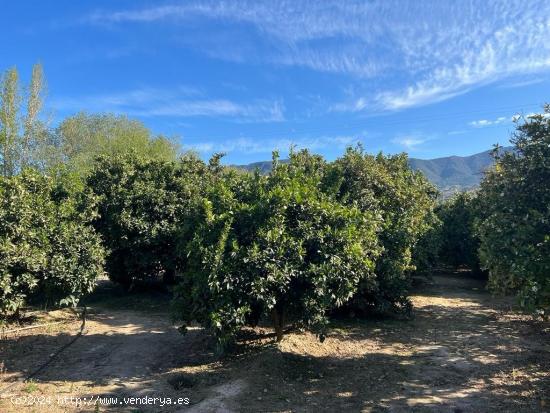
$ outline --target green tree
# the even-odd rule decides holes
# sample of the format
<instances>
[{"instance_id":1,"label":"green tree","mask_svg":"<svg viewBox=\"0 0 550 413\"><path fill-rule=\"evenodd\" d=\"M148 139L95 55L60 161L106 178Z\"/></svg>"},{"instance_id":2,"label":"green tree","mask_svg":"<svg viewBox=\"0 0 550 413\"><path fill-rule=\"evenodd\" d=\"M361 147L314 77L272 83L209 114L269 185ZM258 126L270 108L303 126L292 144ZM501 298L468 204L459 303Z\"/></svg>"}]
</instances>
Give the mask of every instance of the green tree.
<instances>
[{"instance_id":1,"label":"green tree","mask_svg":"<svg viewBox=\"0 0 550 413\"><path fill-rule=\"evenodd\" d=\"M2 172L3 176L12 176L16 173L19 159L19 135L20 127L18 118L21 101L19 89L19 75L15 67L6 71L2 76L0 80L0 145L2 160Z\"/></svg>"},{"instance_id":2,"label":"green tree","mask_svg":"<svg viewBox=\"0 0 550 413\"><path fill-rule=\"evenodd\" d=\"M45 82L43 71L41 64L35 64L32 70L32 74L28 92L26 112L23 121L23 135L21 141L21 169L30 166L41 166L41 162L40 155L45 144L46 134L46 126L40 121L39 116L44 104Z\"/></svg>"},{"instance_id":3,"label":"green tree","mask_svg":"<svg viewBox=\"0 0 550 413\"><path fill-rule=\"evenodd\" d=\"M550 310L550 132L550 106L546 105L543 114L527 117L523 122L519 121L514 135L511 140L515 150L500 154L497 147L494 153L496 164L494 168L486 173L479 190L479 218L476 225L481 244L479 250L482 267L489 271L489 288L496 293L518 292L522 306L547 316Z\"/></svg>"},{"instance_id":4,"label":"green tree","mask_svg":"<svg viewBox=\"0 0 550 413\"><path fill-rule=\"evenodd\" d=\"M205 179L206 164L191 155L187 155L179 163L146 158L136 153L120 153L113 155L103 155L98 158L87 178L87 185L98 200L99 215L94 221L94 225L101 235L108 250L107 267L110 278L128 287L133 285L156 280L173 282L177 272L181 270L181 261L176 255L176 235L182 226L190 225L186 220L192 201L200 189Z\"/></svg>"},{"instance_id":5,"label":"green tree","mask_svg":"<svg viewBox=\"0 0 550 413\"><path fill-rule=\"evenodd\" d=\"M44 305L75 305L82 295L92 290L98 277L103 274L104 251L99 238L89 223L94 215L93 198L82 196L83 185L72 176L60 173L57 178L46 177L30 169L17 176L0 178L0 314L7 315L18 311L20 307L30 301Z\"/></svg>"},{"instance_id":6,"label":"green tree","mask_svg":"<svg viewBox=\"0 0 550 413\"><path fill-rule=\"evenodd\" d=\"M426 223L428 229L421 234L413 249L412 259L412 263L415 269L415 274L430 274L439 264L439 253L442 241L441 238L442 235L441 228L443 224L437 213L437 207L433 213L427 214Z\"/></svg>"},{"instance_id":7,"label":"green tree","mask_svg":"<svg viewBox=\"0 0 550 413\"><path fill-rule=\"evenodd\" d=\"M8 69L0 78L0 150L1 170L2 176L13 176L27 167L34 167L45 172L66 163L73 170L84 176L92 169L95 159L101 155L133 152L150 159L174 161L180 149L173 139L160 135L155 135L139 121L111 114L92 114L80 113L67 118L56 129L49 129L40 117L44 105L45 81L42 65L38 63L33 66L31 80L25 94L20 90L17 68Z\"/></svg>"},{"instance_id":8,"label":"green tree","mask_svg":"<svg viewBox=\"0 0 550 413\"><path fill-rule=\"evenodd\" d=\"M24 114L20 112L24 102L23 96L19 84L19 76L16 68L8 69L0 80L0 146L2 161L2 176L13 176L29 166L40 166L41 162L40 155L44 152L43 147L46 143L47 137L47 131L45 125L40 121L39 117L43 104L45 83L41 64L33 65L31 81L28 90Z\"/></svg>"},{"instance_id":9,"label":"green tree","mask_svg":"<svg viewBox=\"0 0 550 413\"><path fill-rule=\"evenodd\" d=\"M437 209L437 213L442 223L440 237L439 258L442 263L455 267L466 266L478 273L480 270L478 255L479 239L475 233L474 224L477 209L475 193L460 193L442 203Z\"/></svg>"},{"instance_id":10,"label":"green tree","mask_svg":"<svg viewBox=\"0 0 550 413\"><path fill-rule=\"evenodd\" d=\"M354 295L361 280L372 279L375 261L379 251L376 234L380 220L373 214L361 211L356 207L342 205L323 192L321 180L324 161L305 152L291 155L289 164L279 164L275 155L272 172L266 177L259 174L240 174L234 171L223 171L213 178L207 196L202 200L195 219L198 224L191 241L182 244L181 254L189 258L183 280L178 287L175 300L177 317L186 323L196 320L215 332L222 345L230 341L242 326L256 323L262 319L271 319L278 339L282 339L285 323L293 322L315 331L323 338L326 330L328 313L347 302Z\"/></svg>"},{"instance_id":11,"label":"green tree","mask_svg":"<svg viewBox=\"0 0 550 413\"><path fill-rule=\"evenodd\" d=\"M92 114L80 113L64 120L57 129L55 141L60 153L59 159L67 164L73 169L85 175L93 168L97 156L134 153L145 158L166 161L175 161L179 147L172 140L162 136L153 136L150 130L139 121L130 119L124 116L118 116L111 114Z\"/></svg>"},{"instance_id":12,"label":"green tree","mask_svg":"<svg viewBox=\"0 0 550 413\"><path fill-rule=\"evenodd\" d=\"M368 311L409 310L410 306L407 296L410 274L415 269L412 258L418 242L432 227L435 221L433 217L437 191L420 172L414 172L409 168L406 155L386 156L381 155L373 156L365 153L361 147L348 149L344 155L331 164L325 178L325 191L330 193L334 192L337 200L347 205L356 206L365 213L377 214L381 217L382 227L379 235L383 251L376 263L375 282L363 281L358 293L351 303L355 310L362 312Z\"/></svg>"}]
</instances>

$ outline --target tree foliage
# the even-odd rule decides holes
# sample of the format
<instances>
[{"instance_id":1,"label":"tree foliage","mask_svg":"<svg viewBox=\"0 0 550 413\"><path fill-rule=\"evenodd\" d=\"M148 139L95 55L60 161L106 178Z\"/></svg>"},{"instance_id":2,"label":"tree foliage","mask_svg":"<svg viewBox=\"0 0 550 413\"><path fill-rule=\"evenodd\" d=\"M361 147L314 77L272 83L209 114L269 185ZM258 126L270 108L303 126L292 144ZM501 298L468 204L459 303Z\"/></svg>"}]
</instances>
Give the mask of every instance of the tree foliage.
<instances>
[{"instance_id":1,"label":"tree foliage","mask_svg":"<svg viewBox=\"0 0 550 413\"><path fill-rule=\"evenodd\" d=\"M323 337L329 311L346 303L356 292L360 281L373 282L375 261L380 251L376 235L381 217L369 212L363 212L355 206L341 204L323 191L322 175L324 161L305 152L292 154L289 164L279 165L275 156L272 172L266 176L226 171L216 178L197 211L197 228L191 241L183 245L182 253L189 258L182 284L178 287L176 299L178 317L185 322L196 320L215 331L222 343L227 342L241 326L255 323L262 319L271 318L279 340L282 336L285 321L289 320L316 331Z\"/></svg>"},{"instance_id":2,"label":"tree foliage","mask_svg":"<svg viewBox=\"0 0 550 413\"><path fill-rule=\"evenodd\" d=\"M414 247L412 257L412 263L415 269L415 274L420 275L429 275L440 263L439 253L442 241L441 237L442 235L441 228L443 224L437 213L437 206L432 213L428 213L426 217L426 229L419 237Z\"/></svg>"},{"instance_id":3,"label":"tree foliage","mask_svg":"<svg viewBox=\"0 0 550 413\"><path fill-rule=\"evenodd\" d=\"M18 71L15 67L8 70L0 77L0 142L1 172L3 176L13 176L28 166L39 166L47 139L47 129L39 117L43 104L45 85L42 67L39 63L33 66L31 81L26 94L20 88ZM21 111L24 101L24 97L28 98L23 114Z\"/></svg>"},{"instance_id":4,"label":"tree foliage","mask_svg":"<svg viewBox=\"0 0 550 413\"><path fill-rule=\"evenodd\" d=\"M407 291L409 284L409 276L414 269L413 256L419 240L434 226L434 209L437 192L421 173L412 171L408 165L406 155L386 156L381 155L373 156L365 153L362 147L348 149L344 155L329 166L325 182L326 192L334 192L337 200L346 205L355 206L363 212L380 216L382 224L379 236L383 251L376 263L376 275L375 282L362 282L359 292L351 303L356 310L365 311L369 310L386 311L393 309L409 309L410 305L407 298Z\"/></svg>"},{"instance_id":5,"label":"tree foliage","mask_svg":"<svg viewBox=\"0 0 550 413\"><path fill-rule=\"evenodd\" d=\"M479 193L480 206L477 227L481 242L479 253L482 266L489 271L489 287L496 292L518 292L521 304L526 308L540 311L547 315L550 310L550 141L550 107L546 106L543 114L531 116L518 124L516 132L511 141L514 145L514 151L502 154L495 150L496 167L487 173L481 185Z\"/></svg>"},{"instance_id":6,"label":"tree foliage","mask_svg":"<svg viewBox=\"0 0 550 413\"><path fill-rule=\"evenodd\" d=\"M54 139L57 155L53 162L62 162L68 164L71 169L85 175L93 168L96 158L103 155L113 155L136 154L144 158L162 161L175 161L178 149L174 141L161 135L155 137L148 128L140 121L128 119L127 117L108 114L93 114L79 113L64 120L54 132Z\"/></svg>"},{"instance_id":7,"label":"tree foliage","mask_svg":"<svg viewBox=\"0 0 550 413\"><path fill-rule=\"evenodd\" d=\"M15 312L31 299L45 305L75 305L82 295L92 290L96 280L103 272L104 251L99 238L89 224L94 214L93 205L83 202L81 184L69 175L60 175L56 178L45 176L28 169L20 175L9 178L0 178L0 313L4 315Z\"/></svg>"},{"instance_id":8,"label":"tree foliage","mask_svg":"<svg viewBox=\"0 0 550 413\"><path fill-rule=\"evenodd\" d=\"M98 201L98 216L94 221L94 226L102 236L104 242L109 251L107 262L107 269L111 279L128 287L133 284L162 279L173 282L182 261L175 254L176 236L182 228L190 223L186 221L193 200L201 190L201 182L204 183L206 168L203 162L191 155L186 156L178 163L170 161L148 159L136 153L124 153L107 156L103 155L98 158L87 179L87 184Z\"/></svg>"},{"instance_id":9,"label":"tree foliage","mask_svg":"<svg viewBox=\"0 0 550 413\"><path fill-rule=\"evenodd\" d=\"M19 126L18 118L21 99L19 92L19 75L15 67L6 71L0 79L0 141L2 160L2 172L3 176L11 176L15 174L17 170L17 165Z\"/></svg>"},{"instance_id":10,"label":"tree foliage","mask_svg":"<svg viewBox=\"0 0 550 413\"><path fill-rule=\"evenodd\" d=\"M23 119L23 134L21 138L21 168L23 169L29 166L38 166L40 163L40 153L45 144L46 130L45 126L39 118L44 102L45 86L45 82L42 65L38 64L34 64L32 71L31 80L27 96L26 112Z\"/></svg>"},{"instance_id":11,"label":"tree foliage","mask_svg":"<svg viewBox=\"0 0 550 413\"><path fill-rule=\"evenodd\" d=\"M41 120L45 83L41 65L34 66L29 90L22 95L16 69L7 70L0 83L0 153L2 164L0 227L0 275L2 312L13 311L33 298L57 304L74 304L83 293L91 290L95 279L101 272L106 248L106 268L111 279L128 287L157 279L172 283L180 281L175 299L178 317L186 323L196 320L215 331L222 342L230 340L241 327L270 317L280 340L287 320L324 335L330 312L346 305L360 311L408 309L407 289L410 275L427 245L422 243L437 222L433 211L436 192L420 173L410 171L406 156L370 156L360 148L349 149L342 158L330 163L306 151L292 152L289 164L280 164L276 155L270 175L252 174L221 166L221 155L215 155L208 164L189 154L176 161L178 148L171 139L155 135L142 123L120 115L79 113L64 120L56 129L47 129Z\"/></svg>"},{"instance_id":12,"label":"tree foliage","mask_svg":"<svg viewBox=\"0 0 550 413\"><path fill-rule=\"evenodd\" d=\"M460 193L442 203L437 209L437 213L442 223L440 231L439 259L441 263L455 267L466 266L478 273L480 269L478 254L479 239L475 233L474 222L477 215L477 201L475 193Z\"/></svg>"}]
</instances>

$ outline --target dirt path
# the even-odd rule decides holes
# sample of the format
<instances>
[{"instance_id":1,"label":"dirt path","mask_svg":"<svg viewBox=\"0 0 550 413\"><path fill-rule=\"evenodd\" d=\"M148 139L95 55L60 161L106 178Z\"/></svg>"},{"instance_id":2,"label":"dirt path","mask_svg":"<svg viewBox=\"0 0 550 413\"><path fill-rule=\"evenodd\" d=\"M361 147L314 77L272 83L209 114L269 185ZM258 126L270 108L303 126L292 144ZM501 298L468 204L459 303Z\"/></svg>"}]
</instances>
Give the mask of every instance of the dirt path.
<instances>
[{"instance_id":1,"label":"dirt path","mask_svg":"<svg viewBox=\"0 0 550 413\"><path fill-rule=\"evenodd\" d=\"M64 410L69 411L94 410L94 403L88 410L85 405L75 406L75 401L69 401L63 406L59 405L57 397L90 397L101 395L106 397L122 395L136 397L154 394L174 395L174 389L164 380L158 380L161 374L186 362L182 354L190 337L185 338L171 325L167 314L151 314L134 311L118 311L108 314L101 312L89 315L84 335L64 351L43 371L34 378L36 382L29 385L17 385L14 390L4 397L4 405L0 404L0 411L11 406L5 400L15 395L32 396L51 395L57 398L53 402L41 407L38 411L46 410L57 411ZM12 380L16 377L22 377L35 369L44 362L60 347L72 340L75 334L68 334L78 331L79 321L63 326L63 331L37 332L29 332L10 343L4 344L1 356L4 361L4 381Z\"/></svg>"},{"instance_id":2,"label":"dirt path","mask_svg":"<svg viewBox=\"0 0 550 413\"><path fill-rule=\"evenodd\" d=\"M35 383L18 385L0 401L0 411L20 411L25 409L12 403L12 397L39 396L55 398L50 405L26 407L27 411L96 411L95 405L58 404L57 397L156 397L189 399L189 404L160 406L161 400L150 406L99 405L97 411L176 411L195 412L266 411L340 411L406 412L410 411L457 412L528 412L550 411L550 335L547 328L509 311L509 301L493 299L483 291L482 282L462 276L435 276L432 285L425 285L412 296L417 315L412 321L355 321L335 322L333 331L322 345L309 333L290 334L276 347L268 338L244 343L234 355L220 360L209 349L209 338L197 328L183 337L170 322L165 312L97 309L88 319L87 332L37 377ZM61 331L44 331L2 341L0 360L4 360L3 388L5 383L32 370L73 336L62 331L78 331L76 321Z\"/></svg>"}]
</instances>

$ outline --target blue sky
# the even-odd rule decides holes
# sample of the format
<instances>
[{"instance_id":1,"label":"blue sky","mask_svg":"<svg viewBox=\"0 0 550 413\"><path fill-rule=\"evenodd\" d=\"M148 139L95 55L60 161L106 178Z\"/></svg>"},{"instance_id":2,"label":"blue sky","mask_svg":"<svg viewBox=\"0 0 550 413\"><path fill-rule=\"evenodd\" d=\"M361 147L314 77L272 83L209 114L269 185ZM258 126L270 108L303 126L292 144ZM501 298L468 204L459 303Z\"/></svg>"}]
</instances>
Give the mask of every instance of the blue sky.
<instances>
[{"instance_id":1,"label":"blue sky","mask_svg":"<svg viewBox=\"0 0 550 413\"><path fill-rule=\"evenodd\" d=\"M245 163L268 159L274 147L284 154L292 143L334 159L349 145L360 141L369 152L408 152L412 157L429 158L451 155L467 155L488 149L495 143L506 144L513 129L513 115L533 113L550 100L550 1L479 1L275 1L59 1L12 1L1 6L0 31L3 40L0 55L0 71L16 65L25 81L34 62L43 62L48 84L46 115L54 123L78 111L123 113L141 120L155 132L178 137L184 148L199 151L204 158L217 151L227 152L226 163Z\"/></svg>"}]
</instances>

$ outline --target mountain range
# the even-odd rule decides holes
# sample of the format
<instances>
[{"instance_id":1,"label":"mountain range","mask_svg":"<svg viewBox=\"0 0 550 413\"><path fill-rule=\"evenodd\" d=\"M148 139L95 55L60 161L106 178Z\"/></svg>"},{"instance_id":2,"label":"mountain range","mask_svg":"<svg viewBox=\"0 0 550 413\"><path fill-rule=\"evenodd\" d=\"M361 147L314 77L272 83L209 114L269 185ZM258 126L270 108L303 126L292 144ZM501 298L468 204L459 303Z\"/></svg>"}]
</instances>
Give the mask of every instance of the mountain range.
<instances>
[{"instance_id":1,"label":"mountain range","mask_svg":"<svg viewBox=\"0 0 550 413\"><path fill-rule=\"evenodd\" d=\"M453 156L437 158L428 160L413 158L409 158L409 163L412 169L422 171L427 179L433 183L443 194L444 196L454 192L468 190L477 186L480 182L483 176L483 172L494 163L491 154L492 150L488 150L483 152L467 156ZM271 161L264 161L243 165L236 166L251 171L259 169L261 173L266 173L270 171L271 167ZM508 151L512 149L511 147L504 147L502 151ZM283 160L280 162L285 162L288 160Z\"/></svg>"}]
</instances>

